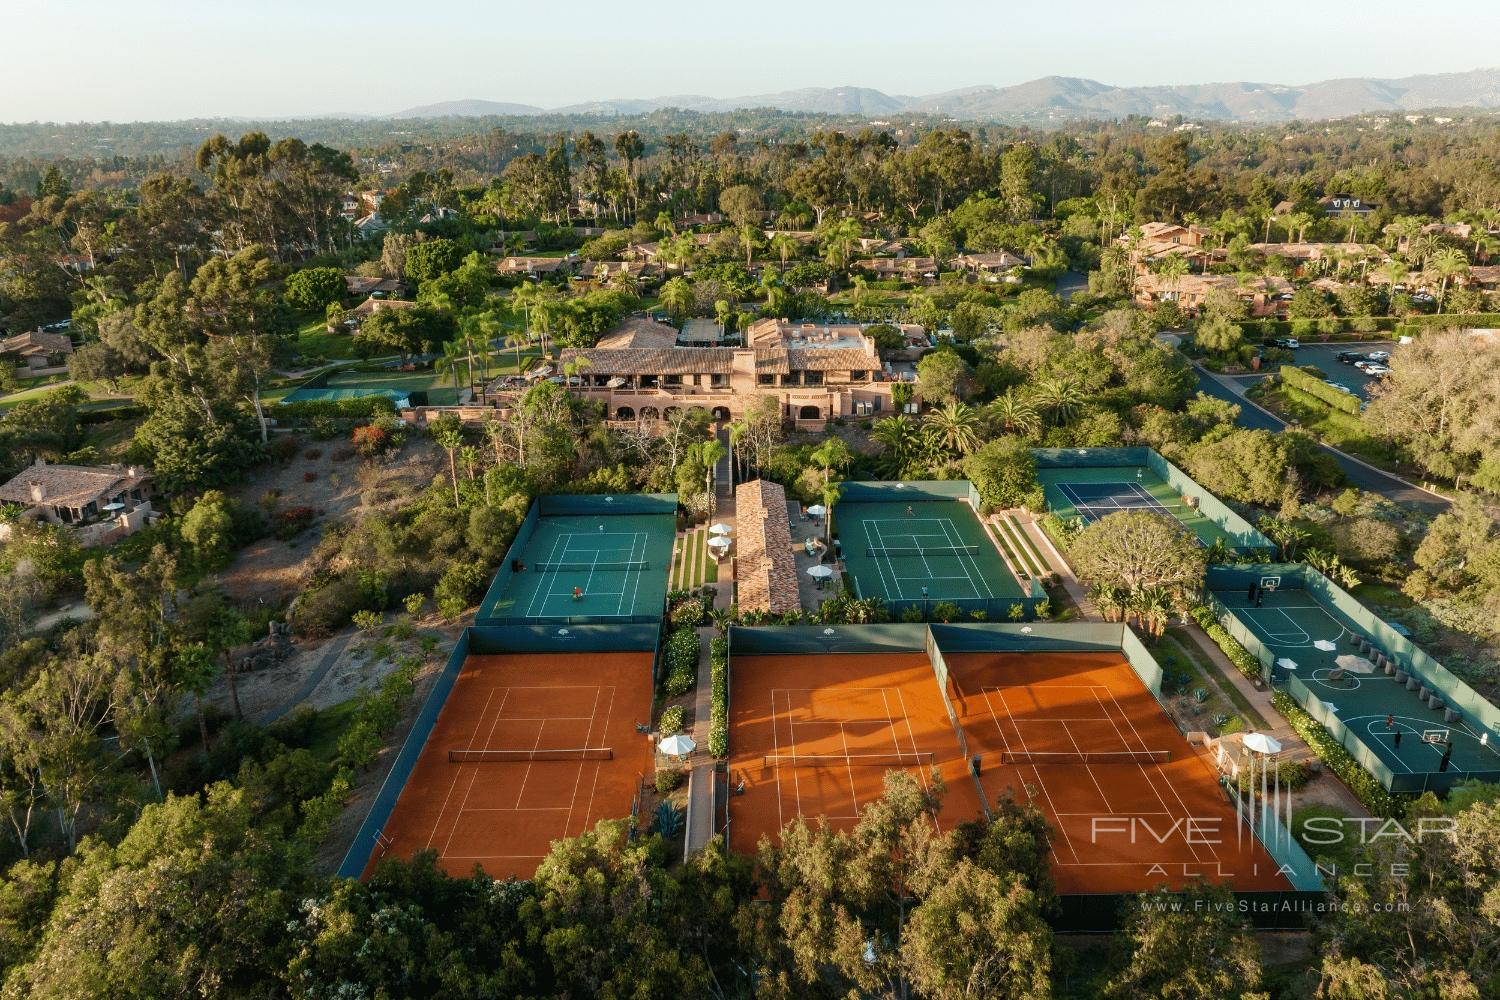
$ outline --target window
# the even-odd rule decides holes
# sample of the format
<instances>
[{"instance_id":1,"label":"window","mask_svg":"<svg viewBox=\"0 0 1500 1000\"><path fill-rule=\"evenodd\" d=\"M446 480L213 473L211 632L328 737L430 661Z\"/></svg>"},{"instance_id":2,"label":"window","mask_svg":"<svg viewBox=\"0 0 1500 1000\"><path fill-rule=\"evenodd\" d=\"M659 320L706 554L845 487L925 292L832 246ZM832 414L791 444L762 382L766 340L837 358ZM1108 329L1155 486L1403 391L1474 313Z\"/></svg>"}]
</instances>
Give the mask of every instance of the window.
<instances>
[{"instance_id":1,"label":"window","mask_svg":"<svg viewBox=\"0 0 1500 1000\"><path fill-rule=\"evenodd\" d=\"M717 388L727 387L729 384L729 377L727 374L717 373L710 376L710 386Z\"/></svg>"},{"instance_id":2,"label":"window","mask_svg":"<svg viewBox=\"0 0 1500 1000\"><path fill-rule=\"evenodd\" d=\"M764 386L772 386L776 385L776 375L763 373L758 375L757 384Z\"/></svg>"},{"instance_id":3,"label":"window","mask_svg":"<svg viewBox=\"0 0 1500 1000\"><path fill-rule=\"evenodd\" d=\"M820 371L807 371L803 373L803 385L815 386L823 384L823 373Z\"/></svg>"},{"instance_id":4,"label":"window","mask_svg":"<svg viewBox=\"0 0 1500 1000\"><path fill-rule=\"evenodd\" d=\"M865 382L869 380L871 372L863 370L854 370L849 373L849 382Z\"/></svg>"},{"instance_id":5,"label":"window","mask_svg":"<svg viewBox=\"0 0 1500 1000\"><path fill-rule=\"evenodd\" d=\"M662 384L668 386L681 386L683 381L681 375L667 375L662 377Z\"/></svg>"}]
</instances>

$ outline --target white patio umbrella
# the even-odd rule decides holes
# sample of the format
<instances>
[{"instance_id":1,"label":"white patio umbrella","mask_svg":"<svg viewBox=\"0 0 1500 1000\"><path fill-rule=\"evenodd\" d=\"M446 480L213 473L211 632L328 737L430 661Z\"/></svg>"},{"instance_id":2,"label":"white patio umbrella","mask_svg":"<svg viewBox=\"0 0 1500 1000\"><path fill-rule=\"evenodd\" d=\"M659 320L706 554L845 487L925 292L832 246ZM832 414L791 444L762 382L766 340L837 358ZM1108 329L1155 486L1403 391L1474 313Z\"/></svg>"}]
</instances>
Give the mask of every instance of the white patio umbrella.
<instances>
[{"instance_id":1,"label":"white patio umbrella","mask_svg":"<svg viewBox=\"0 0 1500 1000\"><path fill-rule=\"evenodd\" d=\"M733 541L727 537L717 536L710 539L707 543L710 549L714 550L716 555L728 550Z\"/></svg>"},{"instance_id":2,"label":"white patio umbrella","mask_svg":"<svg viewBox=\"0 0 1500 1000\"><path fill-rule=\"evenodd\" d=\"M807 575L819 580L824 580L830 578L834 572L831 567L824 565L815 565L806 570Z\"/></svg>"},{"instance_id":3,"label":"white patio umbrella","mask_svg":"<svg viewBox=\"0 0 1500 1000\"><path fill-rule=\"evenodd\" d=\"M675 735L661 740L658 748L661 753L671 756L680 757L685 756L696 749L696 743L691 738L684 735Z\"/></svg>"},{"instance_id":4,"label":"white patio umbrella","mask_svg":"<svg viewBox=\"0 0 1500 1000\"><path fill-rule=\"evenodd\" d=\"M813 505L808 508L808 513L815 517L820 517L827 513L827 508L820 504Z\"/></svg>"},{"instance_id":5,"label":"white patio umbrella","mask_svg":"<svg viewBox=\"0 0 1500 1000\"><path fill-rule=\"evenodd\" d=\"M722 523L716 523L708 529L710 534L717 536L723 536L731 534L733 530L732 526Z\"/></svg>"},{"instance_id":6,"label":"white patio umbrella","mask_svg":"<svg viewBox=\"0 0 1500 1000\"><path fill-rule=\"evenodd\" d=\"M1276 665L1290 671L1298 670L1298 666L1297 662L1289 658L1283 657L1276 660Z\"/></svg>"},{"instance_id":7,"label":"white patio umbrella","mask_svg":"<svg viewBox=\"0 0 1500 1000\"><path fill-rule=\"evenodd\" d=\"M1375 668L1374 664L1367 658L1353 654L1343 654L1336 658L1335 662L1337 666L1351 672L1362 674L1369 674L1374 672Z\"/></svg>"},{"instance_id":8,"label":"white patio umbrella","mask_svg":"<svg viewBox=\"0 0 1500 1000\"><path fill-rule=\"evenodd\" d=\"M1242 742L1245 747L1253 752L1268 755L1280 752L1283 745L1273 737L1267 734L1258 732L1252 732L1244 735Z\"/></svg>"},{"instance_id":9,"label":"white patio umbrella","mask_svg":"<svg viewBox=\"0 0 1500 1000\"><path fill-rule=\"evenodd\" d=\"M1315 640L1313 645L1318 649L1326 652L1335 650L1337 648L1336 643L1325 639Z\"/></svg>"}]
</instances>

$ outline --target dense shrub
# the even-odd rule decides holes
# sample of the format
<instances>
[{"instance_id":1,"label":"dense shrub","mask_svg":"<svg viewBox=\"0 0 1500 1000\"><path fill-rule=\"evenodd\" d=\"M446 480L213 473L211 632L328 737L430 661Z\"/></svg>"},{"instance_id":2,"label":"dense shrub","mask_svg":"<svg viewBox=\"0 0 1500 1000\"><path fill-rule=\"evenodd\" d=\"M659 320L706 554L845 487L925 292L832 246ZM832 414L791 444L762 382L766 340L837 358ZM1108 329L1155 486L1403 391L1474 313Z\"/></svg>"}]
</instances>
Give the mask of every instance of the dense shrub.
<instances>
[{"instance_id":1,"label":"dense shrub","mask_svg":"<svg viewBox=\"0 0 1500 1000\"><path fill-rule=\"evenodd\" d=\"M1325 384L1322 378L1313 376L1291 365L1283 365L1280 370L1280 376L1283 383L1310 395L1334 409L1347 413L1357 415L1360 411L1360 399L1355 395L1341 391Z\"/></svg>"},{"instance_id":2,"label":"dense shrub","mask_svg":"<svg viewBox=\"0 0 1500 1000\"><path fill-rule=\"evenodd\" d=\"M728 750L728 722L727 718L728 696L728 640L724 637L715 637L711 643L711 707L709 745L710 754L718 758L726 757Z\"/></svg>"},{"instance_id":3,"label":"dense shrub","mask_svg":"<svg viewBox=\"0 0 1500 1000\"><path fill-rule=\"evenodd\" d=\"M678 704L667 708L662 712L658 728L663 737L675 735L682 731L684 724L684 708Z\"/></svg>"},{"instance_id":4,"label":"dense shrub","mask_svg":"<svg viewBox=\"0 0 1500 1000\"><path fill-rule=\"evenodd\" d=\"M484 563L475 561L471 562L454 562L444 571L434 591L434 599L441 614L450 620L458 618L481 594L489 576L488 570Z\"/></svg>"},{"instance_id":5,"label":"dense shrub","mask_svg":"<svg viewBox=\"0 0 1500 1000\"><path fill-rule=\"evenodd\" d=\"M692 628L681 628L675 630L669 635L664 657L666 670L665 688L668 695L675 697L691 691L696 682L699 645L697 633Z\"/></svg>"},{"instance_id":6,"label":"dense shrub","mask_svg":"<svg viewBox=\"0 0 1500 1000\"><path fill-rule=\"evenodd\" d=\"M1207 606L1200 605L1193 608L1190 613L1199 626L1207 633L1242 674L1253 680L1262 679L1262 669L1258 660L1253 656L1218 622L1213 613Z\"/></svg>"},{"instance_id":7,"label":"dense shrub","mask_svg":"<svg viewBox=\"0 0 1500 1000\"><path fill-rule=\"evenodd\" d=\"M369 419L382 414L394 414L396 410L394 402L390 399L382 396L371 396L339 399L306 400L279 404L271 414L279 420L310 420L317 417L341 419Z\"/></svg>"},{"instance_id":8,"label":"dense shrub","mask_svg":"<svg viewBox=\"0 0 1500 1000\"><path fill-rule=\"evenodd\" d=\"M655 776L655 787L658 795L667 795L681 786L685 779L685 773L683 769L678 767L664 767L657 770Z\"/></svg>"}]
</instances>

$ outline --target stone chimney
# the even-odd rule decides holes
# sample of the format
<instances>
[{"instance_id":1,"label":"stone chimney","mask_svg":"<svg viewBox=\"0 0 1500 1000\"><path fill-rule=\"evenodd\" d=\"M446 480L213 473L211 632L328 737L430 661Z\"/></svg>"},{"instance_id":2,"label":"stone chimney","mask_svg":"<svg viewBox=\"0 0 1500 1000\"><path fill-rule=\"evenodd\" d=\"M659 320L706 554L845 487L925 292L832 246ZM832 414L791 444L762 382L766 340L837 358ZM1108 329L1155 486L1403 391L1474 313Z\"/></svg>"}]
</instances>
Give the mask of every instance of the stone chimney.
<instances>
[{"instance_id":1,"label":"stone chimney","mask_svg":"<svg viewBox=\"0 0 1500 1000\"><path fill-rule=\"evenodd\" d=\"M45 484L37 480L33 480L29 482L30 497L33 503L42 503L46 498L47 492Z\"/></svg>"}]
</instances>

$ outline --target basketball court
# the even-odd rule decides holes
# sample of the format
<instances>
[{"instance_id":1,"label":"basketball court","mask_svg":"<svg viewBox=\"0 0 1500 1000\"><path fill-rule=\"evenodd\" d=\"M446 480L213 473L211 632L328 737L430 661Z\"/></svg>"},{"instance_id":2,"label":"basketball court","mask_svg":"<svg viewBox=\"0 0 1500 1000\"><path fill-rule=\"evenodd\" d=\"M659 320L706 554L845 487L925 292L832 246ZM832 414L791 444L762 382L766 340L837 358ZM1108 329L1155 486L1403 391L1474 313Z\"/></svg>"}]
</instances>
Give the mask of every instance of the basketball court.
<instances>
[{"instance_id":1,"label":"basketball court","mask_svg":"<svg viewBox=\"0 0 1500 1000\"><path fill-rule=\"evenodd\" d=\"M477 865L493 878L530 877L555 840L587 832L600 820L630 816L641 781L652 766L650 744L635 726L651 721L651 653L590 652L586 657L551 654L472 655L467 659L382 832L366 874L387 854L408 858L428 848L437 852L439 866L452 875L468 875Z\"/></svg>"},{"instance_id":2,"label":"basketball court","mask_svg":"<svg viewBox=\"0 0 1500 1000\"><path fill-rule=\"evenodd\" d=\"M953 701L970 754L981 761L984 792L992 802L1009 793L1042 809L1054 829L1053 870L1060 893L1133 893L1164 884L1179 887L1197 879L1228 880L1237 891L1290 889L1290 884L1255 835L1240 823L1211 766L1187 744L1122 654L1115 652L945 653Z\"/></svg>"},{"instance_id":3,"label":"basketball court","mask_svg":"<svg viewBox=\"0 0 1500 1000\"><path fill-rule=\"evenodd\" d=\"M823 820L836 829L852 828L864 806L882 795L886 771L903 768L928 787L935 767L946 787L940 810L932 817L935 831L943 832L982 815L977 792L969 775L930 663L923 652L838 655L759 655L734 657L730 673L731 787L729 841L732 849L751 854L762 836L773 835L792 819Z\"/></svg>"},{"instance_id":4,"label":"basketball court","mask_svg":"<svg viewBox=\"0 0 1500 1000\"><path fill-rule=\"evenodd\" d=\"M1107 515L1124 510L1149 511L1170 516L1179 522L1207 546L1221 539L1227 545L1236 545L1236 539L1194 507L1183 503L1183 498L1151 469L1145 466L1045 468L1038 470L1038 480L1043 486L1049 509L1063 517L1077 517L1090 524Z\"/></svg>"},{"instance_id":5,"label":"basketball court","mask_svg":"<svg viewBox=\"0 0 1500 1000\"><path fill-rule=\"evenodd\" d=\"M843 558L861 597L878 597L888 602L954 602L960 604L1020 599L1025 595L971 508L960 500L915 500L911 502L843 502L835 510Z\"/></svg>"},{"instance_id":6,"label":"basketball court","mask_svg":"<svg viewBox=\"0 0 1500 1000\"><path fill-rule=\"evenodd\" d=\"M1308 696L1314 697L1396 775L1455 773L1492 774L1500 769L1500 746L1496 736L1458 713L1450 719L1444 692L1428 689L1420 680L1392 667L1389 671L1377 661L1379 655L1356 628L1319 602L1311 591L1282 587L1279 575L1261 578L1257 596L1246 590L1215 590L1212 595L1270 650L1277 660L1279 673L1305 708Z\"/></svg>"}]
</instances>

